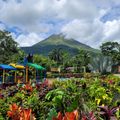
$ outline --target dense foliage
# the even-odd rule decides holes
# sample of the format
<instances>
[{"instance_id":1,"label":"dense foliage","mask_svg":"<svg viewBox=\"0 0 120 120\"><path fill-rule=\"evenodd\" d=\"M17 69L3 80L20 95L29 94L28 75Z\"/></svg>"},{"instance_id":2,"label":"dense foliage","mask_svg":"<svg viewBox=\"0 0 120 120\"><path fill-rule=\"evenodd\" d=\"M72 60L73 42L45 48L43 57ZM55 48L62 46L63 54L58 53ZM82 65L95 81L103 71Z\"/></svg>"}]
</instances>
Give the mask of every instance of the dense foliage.
<instances>
[{"instance_id":1,"label":"dense foliage","mask_svg":"<svg viewBox=\"0 0 120 120\"><path fill-rule=\"evenodd\" d=\"M0 31L0 63L9 63L11 58L12 58L13 54L18 53L17 43L14 41L10 33L5 31Z\"/></svg>"},{"instance_id":2,"label":"dense foliage","mask_svg":"<svg viewBox=\"0 0 120 120\"><path fill-rule=\"evenodd\" d=\"M101 48L101 50L103 54L103 55L110 56L114 62L120 63L120 44L116 42L105 42L107 43L103 43L100 48Z\"/></svg>"},{"instance_id":3,"label":"dense foliage","mask_svg":"<svg viewBox=\"0 0 120 120\"><path fill-rule=\"evenodd\" d=\"M13 39L11 34L9 33L11 32L3 31L0 30L0 63L9 63L13 61L15 61L15 62L19 60L21 56L22 57L23 57L23 53L18 47L18 46L17 42L13 41L15 40Z\"/></svg>"},{"instance_id":4,"label":"dense foliage","mask_svg":"<svg viewBox=\"0 0 120 120\"><path fill-rule=\"evenodd\" d=\"M33 120L36 118L38 120L112 120L116 120L120 119L120 85L119 78L112 75L99 77L93 77L90 75L86 75L85 78L79 79L75 79L75 78L63 81L59 80L54 80L56 81L51 82L47 80L40 84L36 84L34 83L23 85L25 84L20 84L12 86L7 85L3 84L1 87L0 96L0 119L2 120L6 120L10 118L13 120L16 115L16 113L18 117L17 120L21 117L28 116L28 118L31 116L34 118L30 118ZM24 119L25 120L30 120L28 119ZM66 117L68 118L70 119L66 119Z\"/></svg>"},{"instance_id":5,"label":"dense foliage","mask_svg":"<svg viewBox=\"0 0 120 120\"><path fill-rule=\"evenodd\" d=\"M33 55L33 62L41 65L49 71L53 67L61 67L61 73L58 73L60 77L53 81L47 80L42 83L37 84L34 82L27 84L1 84L0 89L0 120L36 120L34 119L41 120L116 120L120 119L120 78L113 75L104 76L100 76L100 74L105 74L109 72L110 74L112 67L113 63L119 63L119 59L120 47L118 43L114 42L115 43L110 42L102 44L101 48L103 55L99 55L93 58L92 55L86 51L80 50L76 55L72 57L61 49L55 49L49 53L49 57L45 57L41 55ZM13 39L9 32L0 31L0 63L5 63L16 62L23 63L25 58L26 54L18 48L17 43ZM80 74L82 66L83 67L90 72L89 69L93 72L98 72L98 74L86 73ZM76 69L74 71L70 71L71 67ZM68 78L61 78L66 76ZM69 78L74 77L76 78Z\"/></svg>"}]
</instances>

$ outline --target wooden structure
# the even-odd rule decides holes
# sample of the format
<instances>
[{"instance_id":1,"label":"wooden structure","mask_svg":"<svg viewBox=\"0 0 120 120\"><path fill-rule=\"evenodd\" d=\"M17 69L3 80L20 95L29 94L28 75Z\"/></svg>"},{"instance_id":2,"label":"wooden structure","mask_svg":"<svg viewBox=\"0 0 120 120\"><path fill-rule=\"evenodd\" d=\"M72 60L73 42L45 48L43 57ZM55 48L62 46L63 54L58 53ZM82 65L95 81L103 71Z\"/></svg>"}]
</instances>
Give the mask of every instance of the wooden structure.
<instances>
[{"instance_id":1,"label":"wooden structure","mask_svg":"<svg viewBox=\"0 0 120 120\"><path fill-rule=\"evenodd\" d=\"M26 82L26 83L30 81L31 77L30 79L30 75L29 73L33 71L29 69L32 68L34 69L34 80L37 80L37 74L41 75L40 76L39 79L42 80L42 75L45 79L46 77L46 69L43 67L34 63L27 63L25 66L20 64L10 63L9 65L5 64L0 64L0 79L1 83L4 83L6 79L6 74L8 74L9 77L9 73L8 72L11 70L13 70L12 75L13 79L14 78L13 80L12 78L13 82L18 83L22 83ZM21 73L23 74L21 76L20 74L18 75L16 74Z\"/></svg>"},{"instance_id":2,"label":"wooden structure","mask_svg":"<svg viewBox=\"0 0 120 120\"><path fill-rule=\"evenodd\" d=\"M2 81L0 82L5 83L5 78L6 76L5 75L8 70L10 71L11 70L17 71L15 70L17 69L9 65L5 64L0 64L0 70L2 70L2 75L1 79Z\"/></svg>"},{"instance_id":3,"label":"wooden structure","mask_svg":"<svg viewBox=\"0 0 120 120\"><path fill-rule=\"evenodd\" d=\"M26 74L25 71L25 67L23 65L12 63L9 64L9 65L17 69L17 71L15 71L15 81L13 82L17 83L21 82L25 82L26 77L25 79ZM23 71L24 76L23 74L23 76L19 76L19 74L17 77L17 72L20 72L18 71Z\"/></svg>"},{"instance_id":4,"label":"wooden structure","mask_svg":"<svg viewBox=\"0 0 120 120\"><path fill-rule=\"evenodd\" d=\"M40 81L42 79L42 75L44 72L44 78L46 74L46 69L43 67L37 64L33 63L27 63L26 66L26 82L30 81L29 70L30 67L34 69L35 74L34 77L36 81L37 79L37 74L41 75L40 76ZM40 71L40 73L37 72Z\"/></svg>"},{"instance_id":5,"label":"wooden structure","mask_svg":"<svg viewBox=\"0 0 120 120\"><path fill-rule=\"evenodd\" d=\"M60 72L60 67L51 67L51 70L49 71L54 72Z\"/></svg>"}]
</instances>

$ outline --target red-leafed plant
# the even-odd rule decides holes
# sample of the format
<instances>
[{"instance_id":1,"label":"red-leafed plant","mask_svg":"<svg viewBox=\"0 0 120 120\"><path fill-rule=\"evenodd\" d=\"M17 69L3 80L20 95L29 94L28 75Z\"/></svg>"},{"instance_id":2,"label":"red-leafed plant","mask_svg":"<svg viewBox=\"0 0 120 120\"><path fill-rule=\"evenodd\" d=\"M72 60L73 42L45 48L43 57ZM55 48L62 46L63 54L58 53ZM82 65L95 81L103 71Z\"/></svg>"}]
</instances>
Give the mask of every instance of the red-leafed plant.
<instances>
[{"instance_id":1,"label":"red-leafed plant","mask_svg":"<svg viewBox=\"0 0 120 120\"><path fill-rule=\"evenodd\" d=\"M48 87L49 86L49 82L50 81L46 80L42 83L42 87Z\"/></svg>"},{"instance_id":2,"label":"red-leafed plant","mask_svg":"<svg viewBox=\"0 0 120 120\"><path fill-rule=\"evenodd\" d=\"M33 114L32 115L32 110L30 109L22 109L22 111L20 113L20 120L35 120L35 118Z\"/></svg>"},{"instance_id":3,"label":"red-leafed plant","mask_svg":"<svg viewBox=\"0 0 120 120\"><path fill-rule=\"evenodd\" d=\"M63 120L63 116L61 112L59 112L57 116L58 117L53 117L52 120Z\"/></svg>"},{"instance_id":4,"label":"red-leafed plant","mask_svg":"<svg viewBox=\"0 0 120 120\"><path fill-rule=\"evenodd\" d=\"M90 114L84 115L82 116L82 120L97 120L93 112L88 113Z\"/></svg>"},{"instance_id":5,"label":"red-leafed plant","mask_svg":"<svg viewBox=\"0 0 120 120\"><path fill-rule=\"evenodd\" d=\"M35 118L33 114L32 115L32 110L30 109L25 109L20 107L16 105L16 103L15 103L11 105L10 104L10 109L7 113L8 117L12 119L13 120L35 120Z\"/></svg>"},{"instance_id":6,"label":"red-leafed plant","mask_svg":"<svg viewBox=\"0 0 120 120\"><path fill-rule=\"evenodd\" d=\"M33 90L32 86L30 84L26 84L24 87L25 90L29 92L32 92Z\"/></svg>"},{"instance_id":7,"label":"red-leafed plant","mask_svg":"<svg viewBox=\"0 0 120 120\"><path fill-rule=\"evenodd\" d=\"M59 112L57 117L53 117L53 119L51 120L78 120L78 111L76 110L72 112L66 112L64 116L63 116L61 112Z\"/></svg>"},{"instance_id":8,"label":"red-leafed plant","mask_svg":"<svg viewBox=\"0 0 120 120\"><path fill-rule=\"evenodd\" d=\"M107 120L110 120L111 118L115 118L115 114L117 110L118 107L109 108L108 106L99 106L100 110L100 112L99 113L101 117Z\"/></svg>"},{"instance_id":9,"label":"red-leafed plant","mask_svg":"<svg viewBox=\"0 0 120 120\"><path fill-rule=\"evenodd\" d=\"M0 95L0 99L3 99L4 97L1 93Z\"/></svg>"},{"instance_id":10,"label":"red-leafed plant","mask_svg":"<svg viewBox=\"0 0 120 120\"><path fill-rule=\"evenodd\" d=\"M21 111L21 107L18 107L15 102L14 104L10 105L10 109L7 113L8 117L9 117L13 120L20 120L20 115L19 114Z\"/></svg>"}]
</instances>

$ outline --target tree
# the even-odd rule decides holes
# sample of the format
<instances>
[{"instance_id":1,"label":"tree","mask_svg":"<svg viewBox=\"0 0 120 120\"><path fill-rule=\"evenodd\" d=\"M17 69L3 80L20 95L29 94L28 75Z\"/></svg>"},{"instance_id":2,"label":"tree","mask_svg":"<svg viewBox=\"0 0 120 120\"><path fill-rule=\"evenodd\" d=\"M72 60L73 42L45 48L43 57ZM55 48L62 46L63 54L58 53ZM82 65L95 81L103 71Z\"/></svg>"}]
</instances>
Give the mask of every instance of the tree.
<instances>
[{"instance_id":1,"label":"tree","mask_svg":"<svg viewBox=\"0 0 120 120\"><path fill-rule=\"evenodd\" d=\"M101 47L100 45L101 50L103 54L103 55L108 56L110 56L114 62L120 63L120 44L119 44L116 42L105 42L107 43L103 43Z\"/></svg>"},{"instance_id":2,"label":"tree","mask_svg":"<svg viewBox=\"0 0 120 120\"><path fill-rule=\"evenodd\" d=\"M18 52L11 56L13 57L8 61L16 63L18 62L19 63L24 63L24 57L26 56L25 52L20 49L19 48Z\"/></svg>"},{"instance_id":3,"label":"tree","mask_svg":"<svg viewBox=\"0 0 120 120\"><path fill-rule=\"evenodd\" d=\"M10 33L6 31L1 31L0 29L0 63L9 63L11 60L14 54L18 53L19 50L17 46L18 45L13 39Z\"/></svg>"},{"instance_id":4,"label":"tree","mask_svg":"<svg viewBox=\"0 0 120 120\"><path fill-rule=\"evenodd\" d=\"M49 71L52 64L53 66L55 63L55 61L49 59L49 58L42 55L35 54L33 57L35 63L39 64L47 69L47 71Z\"/></svg>"},{"instance_id":5,"label":"tree","mask_svg":"<svg viewBox=\"0 0 120 120\"><path fill-rule=\"evenodd\" d=\"M60 48L56 49L54 49L49 53L49 57L50 59L55 61L56 63L57 61L57 65L59 65L63 63L63 57L64 53L62 49Z\"/></svg>"},{"instance_id":6,"label":"tree","mask_svg":"<svg viewBox=\"0 0 120 120\"><path fill-rule=\"evenodd\" d=\"M73 60L74 67L75 65L77 68L77 70L81 70L79 69L84 66L86 68L88 68L88 64L90 63L90 53L89 52L84 50L80 50L78 54L74 57L72 58Z\"/></svg>"}]
</instances>

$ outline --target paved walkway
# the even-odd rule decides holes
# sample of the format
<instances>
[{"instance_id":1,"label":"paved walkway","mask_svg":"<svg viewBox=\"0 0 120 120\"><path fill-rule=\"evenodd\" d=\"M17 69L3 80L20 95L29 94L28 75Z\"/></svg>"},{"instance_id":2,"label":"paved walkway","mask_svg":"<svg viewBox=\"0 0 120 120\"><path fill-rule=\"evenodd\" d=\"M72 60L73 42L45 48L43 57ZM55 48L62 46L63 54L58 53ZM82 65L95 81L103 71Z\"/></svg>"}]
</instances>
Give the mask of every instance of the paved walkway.
<instances>
[{"instance_id":1,"label":"paved walkway","mask_svg":"<svg viewBox=\"0 0 120 120\"><path fill-rule=\"evenodd\" d=\"M120 74L113 74L116 76L120 77Z\"/></svg>"}]
</instances>

